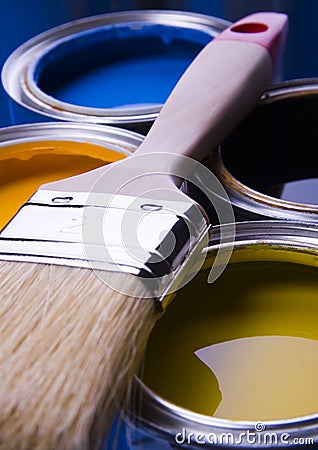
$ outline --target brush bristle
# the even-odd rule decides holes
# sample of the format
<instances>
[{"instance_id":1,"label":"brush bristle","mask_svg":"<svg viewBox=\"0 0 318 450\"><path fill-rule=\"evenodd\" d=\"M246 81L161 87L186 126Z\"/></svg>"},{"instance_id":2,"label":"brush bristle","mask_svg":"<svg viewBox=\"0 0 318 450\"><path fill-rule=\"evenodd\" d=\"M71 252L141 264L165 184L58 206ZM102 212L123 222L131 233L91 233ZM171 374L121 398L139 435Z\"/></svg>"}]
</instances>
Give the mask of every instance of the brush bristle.
<instances>
[{"instance_id":1,"label":"brush bristle","mask_svg":"<svg viewBox=\"0 0 318 450\"><path fill-rule=\"evenodd\" d=\"M1 299L0 317L0 448L7 450L70 450L97 449L105 433L109 428L122 399L125 387L132 378L142 355L146 340L157 317L154 300L143 298L146 294L141 281L131 275L111 274L121 283L130 284L135 295L142 298L130 298L115 292L100 281L93 271L84 269L15 262L0 262Z\"/></svg>"}]
</instances>

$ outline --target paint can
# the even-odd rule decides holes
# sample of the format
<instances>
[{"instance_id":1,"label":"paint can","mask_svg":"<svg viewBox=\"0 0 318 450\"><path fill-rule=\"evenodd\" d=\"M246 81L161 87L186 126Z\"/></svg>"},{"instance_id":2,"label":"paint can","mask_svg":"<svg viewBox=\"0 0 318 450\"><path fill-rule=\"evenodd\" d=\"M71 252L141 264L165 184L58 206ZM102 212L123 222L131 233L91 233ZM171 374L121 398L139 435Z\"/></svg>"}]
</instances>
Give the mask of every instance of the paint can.
<instances>
[{"instance_id":1,"label":"paint can","mask_svg":"<svg viewBox=\"0 0 318 450\"><path fill-rule=\"evenodd\" d=\"M46 120L75 121L114 125L146 133L157 116L163 103L186 68L207 43L231 23L211 16L180 11L150 10L126 11L94 16L70 22L47 31L26 42L12 53L5 63L2 73L2 82L11 102L12 117L15 124Z\"/></svg>"},{"instance_id":2,"label":"paint can","mask_svg":"<svg viewBox=\"0 0 318 450\"><path fill-rule=\"evenodd\" d=\"M218 280L209 285L206 280L219 248L217 227L207 249L207 259L202 270L188 285L180 290L167 310L159 320L150 336L142 372L135 381L134 394L127 409L121 437L125 434L125 443L110 444L109 450L122 447L131 450L166 450L174 448L196 449L201 448L287 448L301 445L304 450L318 446L318 409L315 400L316 382L318 334L316 325L318 316L318 237L318 225L284 221L238 222L236 238L230 263ZM300 389L293 389L305 379Z\"/></svg>"},{"instance_id":3,"label":"paint can","mask_svg":"<svg viewBox=\"0 0 318 450\"><path fill-rule=\"evenodd\" d=\"M318 137L317 133L318 79L302 79L287 81L273 85L264 95L254 110L231 134L213 154L208 163L209 167L217 176L224 186L234 207L237 220L284 219L318 223L318 164L317 153Z\"/></svg>"},{"instance_id":4,"label":"paint can","mask_svg":"<svg viewBox=\"0 0 318 450\"><path fill-rule=\"evenodd\" d=\"M114 127L90 124L58 122L43 123L14 126L0 129L0 201L1 205L0 218L0 230L4 227L18 210L42 184L82 173L120 159L128 155L138 147L144 137L134 132Z\"/></svg>"}]
</instances>

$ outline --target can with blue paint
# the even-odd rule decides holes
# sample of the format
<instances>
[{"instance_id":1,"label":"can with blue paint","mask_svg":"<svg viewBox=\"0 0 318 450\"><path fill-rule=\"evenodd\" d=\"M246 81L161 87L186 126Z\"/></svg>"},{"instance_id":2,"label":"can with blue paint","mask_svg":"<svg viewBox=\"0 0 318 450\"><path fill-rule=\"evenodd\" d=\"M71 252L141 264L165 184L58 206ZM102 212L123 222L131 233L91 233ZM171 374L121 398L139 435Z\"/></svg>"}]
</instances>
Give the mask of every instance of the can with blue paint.
<instances>
[{"instance_id":1,"label":"can with blue paint","mask_svg":"<svg viewBox=\"0 0 318 450\"><path fill-rule=\"evenodd\" d=\"M76 121L115 125L146 133L156 118L163 104L181 75L204 46L220 32L229 25L229 22L218 18L188 12L157 10L143 10L104 14L70 22L47 31L28 41L13 52L7 60L2 71L3 86L12 102L12 113L15 123L26 123L32 121L57 120Z\"/></svg>"}]
</instances>

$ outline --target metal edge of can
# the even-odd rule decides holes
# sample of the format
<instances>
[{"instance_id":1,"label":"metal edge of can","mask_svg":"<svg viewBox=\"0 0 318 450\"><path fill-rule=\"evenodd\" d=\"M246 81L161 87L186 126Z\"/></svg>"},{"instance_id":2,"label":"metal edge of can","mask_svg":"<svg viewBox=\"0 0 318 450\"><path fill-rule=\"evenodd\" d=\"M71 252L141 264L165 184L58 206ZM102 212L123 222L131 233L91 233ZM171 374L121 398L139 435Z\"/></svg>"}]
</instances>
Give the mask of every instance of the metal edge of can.
<instances>
[{"instance_id":1,"label":"metal edge of can","mask_svg":"<svg viewBox=\"0 0 318 450\"><path fill-rule=\"evenodd\" d=\"M306 96L310 95L317 96L318 92L318 78L309 77L311 78L303 78L290 80L286 80L278 83L272 84L268 90L262 95L260 103L261 106L274 102L285 99L289 99L291 95L299 97Z\"/></svg>"},{"instance_id":2,"label":"metal edge of can","mask_svg":"<svg viewBox=\"0 0 318 450\"><path fill-rule=\"evenodd\" d=\"M21 142L29 142L55 138L54 140L61 139L71 141L89 142L93 144L99 145L110 148L128 155L132 152L142 143L144 136L138 133L120 128L116 127L95 124L74 122L60 122L47 122L17 125L6 127L0 129L0 152L2 147Z\"/></svg>"},{"instance_id":3,"label":"metal edge of can","mask_svg":"<svg viewBox=\"0 0 318 450\"><path fill-rule=\"evenodd\" d=\"M204 32L213 38L231 23L226 20L201 14L184 11L162 10L140 10L136 11L126 11L103 14L69 22L42 33L29 40L16 49L6 60L2 70L2 81L5 91L14 102L38 114L44 115L57 120L71 120L107 124L125 125L127 123L153 122L160 111L161 106L136 109L131 111L127 108L86 108L91 114L86 114L84 107L77 112L67 110L67 103L50 101L50 97L46 95L38 96L36 86L30 90L29 83L30 78L28 71L30 67L49 47L57 45L57 43L78 33L104 27L121 24L137 24L146 23L167 25L193 29Z\"/></svg>"},{"instance_id":4,"label":"metal edge of can","mask_svg":"<svg viewBox=\"0 0 318 450\"><path fill-rule=\"evenodd\" d=\"M234 177L226 167L222 159L221 152L221 147L215 149L211 158L213 170L224 186L234 206L242 210L248 211L261 217L274 219L284 219L309 222L310 223L318 223L318 205L293 202L279 199L262 193L256 190L251 188ZM273 85L264 93L255 110L259 110L263 107L269 105L279 102L290 101L291 99L314 98L318 98L318 78L310 78L306 79L289 80Z\"/></svg>"},{"instance_id":5,"label":"metal edge of can","mask_svg":"<svg viewBox=\"0 0 318 450\"><path fill-rule=\"evenodd\" d=\"M229 433L236 439L240 439L242 433L255 431L256 421L235 421L202 415L180 407L162 398L145 385L138 376L135 376L133 394L124 413L124 417L127 425L135 427L142 432L170 442L175 435L183 429L189 430L193 435L203 433L219 436ZM234 248L234 253L253 248L263 251L268 250L273 256L275 251L284 251L285 255L294 253L308 256L309 266L318 267L318 225L310 224L297 221L286 221L266 220L262 221L241 222L236 224L236 242ZM303 438L305 433L308 438L318 442L318 407L317 413L284 420L267 420L261 421L268 433L288 433L291 441ZM218 249L218 239L220 232L220 227L213 227L214 231L206 251L211 258L203 268L209 267ZM194 442L190 435L191 441L189 448L202 448L201 444ZM217 446L214 442L211 446L215 448L222 447L230 448L232 444L226 443ZM252 448L265 447L254 442ZM290 447L284 442L276 447ZM292 260L279 258L283 262L293 262ZM266 257L265 261L275 261L275 259ZM264 261L259 255L256 261ZM233 263L241 262L240 258ZM222 226L226 229L229 225ZM243 255L242 261L246 261Z\"/></svg>"}]
</instances>

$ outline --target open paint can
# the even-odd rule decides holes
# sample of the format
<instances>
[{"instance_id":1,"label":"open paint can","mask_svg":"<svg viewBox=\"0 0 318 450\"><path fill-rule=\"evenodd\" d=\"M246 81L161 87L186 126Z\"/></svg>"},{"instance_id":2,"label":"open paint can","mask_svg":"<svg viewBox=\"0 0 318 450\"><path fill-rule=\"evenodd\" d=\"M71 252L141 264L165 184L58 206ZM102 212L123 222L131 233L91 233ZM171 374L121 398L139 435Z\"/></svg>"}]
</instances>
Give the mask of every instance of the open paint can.
<instances>
[{"instance_id":1,"label":"open paint can","mask_svg":"<svg viewBox=\"0 0 318 450\"><path fill-rule=\"evenodd\" d=\"M252 113L242 122L213 154L209 166L223 184L235 209L237 220L251 220L268 218L275 219L290 219L318 223L318 158L317 154L318 138L318 79L303 79L288 81L275 85L268 90Z\"/></svg>"},{"instance_id":2,"label":"open paint can","mask_svg":"<svg viewBox=\"0 0 318 450\"><path fill-rule=\"evenodd\" d=\"M204 46L231 23L215 17L187 12L156 10L143 10L141 11L126 11L95 16L70 22L43 33L28 41L12 53L5 63L2 73L3 86L12 102L12 116L15 124L51 119L58 120L87 122L120 126L144 133L148 131L171 91L183 73Z\"/></svg>"},{"instance_id":3,"label":"open paint can","mask_svg":"<svg viewBox=\"0 0 318 450\"><path fill-rule=\"evenodd\" d=\"M4 227L23 204L36 192L40 185L82 173L124 158L137 148L143 140L143 136L130 131L108 126L89 124L51 122L8 127L0 129L0 230Z\"/></svg>"},{"instance_id":4,"label":"open paint can","mask_svg":"<svg viewBox=\"0 0 318 450\"><path fill-rule=\"evenodd\" d=\"M282 448L300 446L307 449L318 446L318 326L318 226L303 223L283 221L238 222L236 239L230 261L222 275L213 283L206 282L220 247L217 226L207 249L207 258L202 269L190 283L177 292L173 301L155 326L149 340L142 371L135 383L135 392L126 415L125 430L127 447L132 450L186 448Z\"/></svg>"}]
</instances>

